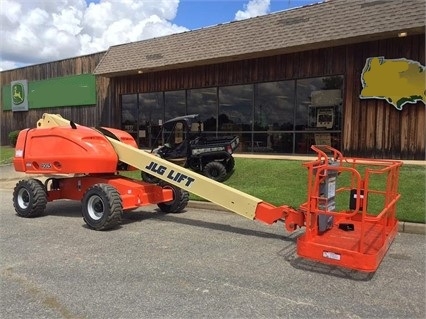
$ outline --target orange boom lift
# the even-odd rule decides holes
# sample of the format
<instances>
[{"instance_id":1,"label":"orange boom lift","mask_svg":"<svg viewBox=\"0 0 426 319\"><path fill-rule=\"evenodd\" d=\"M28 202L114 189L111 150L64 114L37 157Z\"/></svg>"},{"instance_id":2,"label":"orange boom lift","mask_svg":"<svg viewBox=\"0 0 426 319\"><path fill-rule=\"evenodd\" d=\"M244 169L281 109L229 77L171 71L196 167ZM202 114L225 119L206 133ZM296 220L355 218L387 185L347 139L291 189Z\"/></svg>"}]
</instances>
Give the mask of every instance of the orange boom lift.
<instances>
[{"instance_id":1,"label":"orange boom lift","mask_svg":"<svg viewBox=\"0 0 426 319\"><path fill-rule=\"evenodd\" d=\"M113 228L120 223L123 214L141 206L155 204L165 213L181 213L188 204L188 191L247 218L270 224L280 221L284 222L287 230L291 232L304 226L306 232L298 238L297 251L299 256L319 262L371 273L376 270L397 233L396 205L399 198L398 189L399 168L403 164L398 161L346 158L337 150L329 146L311 146L318 158L304 164L308 171L307 201L297 209L286 205L276 206L201 175L142 150L138 149L135 140L126 132L110 128L90 128L76 124L63 118L59 115L44 114L34 129L24 129L19 134L15 151L14 170L31 174L43 174L48 177L45 182L32 178L18 181L13 193L13 202L17 214L22 217L32 217L41 215L50 201L68 199L81 201L83 219L91 229L102 230ZM139 169L156 177L162 182L151 184L121 176L119 171Z\"/></svg>"}]
</instances>

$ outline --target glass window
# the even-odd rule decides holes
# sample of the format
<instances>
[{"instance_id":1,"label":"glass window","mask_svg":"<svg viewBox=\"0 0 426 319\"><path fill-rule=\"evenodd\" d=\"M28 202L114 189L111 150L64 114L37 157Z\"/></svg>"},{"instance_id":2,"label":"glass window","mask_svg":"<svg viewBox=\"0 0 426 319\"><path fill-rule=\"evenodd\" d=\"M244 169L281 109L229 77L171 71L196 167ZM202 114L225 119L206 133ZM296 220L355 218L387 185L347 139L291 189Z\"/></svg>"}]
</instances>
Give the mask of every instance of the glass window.
<instances>
[{"instance_id":1,"label":"glass window","mask_svg":"<svg viewBox=\"0 0 426 319\"><path fill-rule=\"evenodd\" d=\"M169 120L176 117L186 115L186 101L185 90L181 90L179 91L173 91L165 92L165 121Z\"/></svg>"},{"instance_id":2,"label":"glass window","mask_svg":"<svg viewBox=\"0 0 426 319\"><path fill-rule=\"evenodd\" d=\"M162 92L156 92L152 93L143 93L139 94L139 147L147 147L151 148L156 146L154 143L157 136L160 131L161 126L164 120L164 100Z\"/></svg>"},{"instance_id":3,"label":"glass window","mask_svg":"<svg viewBox=\"0 0 426 319\"><path fill-rule=\"evenodd\" d=\"M313 79L303 79L297 81L297 102L295 112L295 130L300 131L304 130L311 126L310 120L313 120L310 116L309 112L311 105L311 93L314 91L319 90L322 85L321 78L315 78Z\"/></svg>"},{"instance_id":4,"label":"glass window","mask_svg":"<svg viewBox=\"0 0 426 319\"><path fill-rule=\"evenodd\" d=\"M137 94L129 94L121 96L122 110L122 129L128 132L136 139L137 131L138 111Z\"/></svg>"},{"instance_id":5,"label":"glass window","mask_svg":"<svg viewBox=\"0 0 426 319\"><path fill-rule=\"evenodd\" d=\"M218 131L227 132L231 135L238 135L240 139L241 151L246 151L252 142L253 107L253 85L240 85L236 86L219 87Z\"/></svg>"},{"instance_id":6,"label":"glass window","mask_svg":"<svg viewBox=\"0 0 426 319\"><path fill-rule=\"evenodd\" d=\"M133 135L141 146L155 147L155 139L162 123L170 119L187 114L198 114L203 124L202 130L209 136L236 135L240 137L240 146L238 150L244 152L267 152L311 154L311 144L327 144L339 149L341 148L343 75L334 76L230 86L162 92L122 95L122 127Z\"/></svg>"},{"instance_id":7,"label":"glass window","mask_svg":"<svg viewBox=\"0 0 426 319\"><path fill-rule=\"evenodd\" d=\"M295 81L280 81L276 82L260 83L255 85L256 93L255 97L254 120L254 131L262 131L265 133L258 133L254 134L253 144L251 147L254 152L261 152L265 151L272 152L284 152L292 149L292 138L283 140L283 135L281 131L293 131L294 121L295 91Z\"/></svg>"},{"instance_id":8,"label":"glass window","mask_svg":"<svg viewBox=\"0 0 426 319\"><path fill-rule=\"evenodd\" d=\"M237 86L219 87L219 110L218 125L220 131L251 131L253 118L252 114L253 108L253 85L241 85Z\"/></svg>"},{"instance_id":9,"label":"glass window","mask_svg":"<svg viewBox=\"0 0 426 319\"><path fill-rule=\"evenodd\" d=\"M254 115L255 121L254 130L258 131L279 130L293 130L295 97L295 81L281 81L279 82L272 82L256 84L255 109Z\"/></svg>"},{"instance_id":10,"label":"glass window","mask_svg":"<svg viewBox=\"0 0 426 319\"><path fill-rule=\"evenodd\" d=\"M295 134L295 153L310 153L310 145L320 143L330 145L336 148L340 148L341 135L342 109L342 98L343 76L332 76L328 77L322 77L297 80L297 100L295 114L295 131L301 134Z\"/></svg>"},{"instance_id":11,"label":"glass window","mask_svg":"<svg viewBox=\"0 0 426 319\"><path fill-rule=\"evenodd\" d=\"M203 132L216 132L217 108L217 88L205 88L203 89L195 89L187 91L187 114L199 114L199 118L203 123Z\"/></svg>"}]
</instances>

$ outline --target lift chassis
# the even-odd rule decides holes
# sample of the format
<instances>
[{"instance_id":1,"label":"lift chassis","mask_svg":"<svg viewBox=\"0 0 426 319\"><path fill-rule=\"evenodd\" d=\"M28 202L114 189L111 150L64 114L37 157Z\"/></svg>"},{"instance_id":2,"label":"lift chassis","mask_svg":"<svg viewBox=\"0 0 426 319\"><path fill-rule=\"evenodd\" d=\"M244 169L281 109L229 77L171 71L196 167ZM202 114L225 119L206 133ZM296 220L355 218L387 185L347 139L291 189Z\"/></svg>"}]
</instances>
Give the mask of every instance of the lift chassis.
<instances>
[{"instance_id":1,"label":"lift chassis","mask_svg":"<svg viewBox=\"0 0 426 319\"><path fill-rule=\"evenodd\" d=\"M63 199L81 200L83 219L90 228L97 230L111 229L119 224L123 213L144 205L157 204L162 211L168 213L180 213L187 207L189 193L193 193L244 217L268 224L282 221L289 233L304 226L306 232L298 238L297 251L299 256L319 262L371 273L376 270L397 233L396 204L400 197L398 193L398 181L400 161L345 158L338 150L326 145L312 145L312 150L318 155L313 160L304 164L308 171L307 200L296 209L287 205L276 206L137 148L135 140L127 133L113 128L90 128L76 124L63 118L59 115L44 114L35 128L22 130L19 134L15 151L14 164L15 170L32 174L45 174L47 178L44 183L32 178L18 181L13 193L13 202L17 214L22 217L34 217L43 214L48 202ZM122 176L119 171L138 169L161 180L160 184L152 184Z\"/></svg>"}]
</instances>

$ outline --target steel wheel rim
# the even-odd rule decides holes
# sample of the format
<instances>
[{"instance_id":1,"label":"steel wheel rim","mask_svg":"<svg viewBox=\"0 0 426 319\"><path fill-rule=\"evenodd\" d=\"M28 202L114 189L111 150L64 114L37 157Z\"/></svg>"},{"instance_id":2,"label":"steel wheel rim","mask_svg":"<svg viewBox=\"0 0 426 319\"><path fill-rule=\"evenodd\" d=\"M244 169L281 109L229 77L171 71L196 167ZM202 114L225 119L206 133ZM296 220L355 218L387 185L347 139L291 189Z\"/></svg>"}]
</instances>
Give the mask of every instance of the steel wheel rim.
<instances>
[{"instance_id":1,"label":"steel wheel rim","mask_svg":"<svg viewBox=\"0 0 426 319\"><path fill-rule=\"evenodd\" d=\"M103 217L104 213L104 205L103 201L100 196L95 195L91 196L88 202L87 206L87 210L89 215L92 220L99 220Z\"/></svg>"},{"instance_id":2,"label":"steel wheel rim","mask_svg":"<svg viewBox=\"0 0 426 319\"><path fill-rule=\"evenodd\" d=\"M17 202L19 206L21 209L25 209L29 207L30 199L30 195L28 191L24 188L21 188L18 193L17 200Z\"/></svg>"}]
</instances>

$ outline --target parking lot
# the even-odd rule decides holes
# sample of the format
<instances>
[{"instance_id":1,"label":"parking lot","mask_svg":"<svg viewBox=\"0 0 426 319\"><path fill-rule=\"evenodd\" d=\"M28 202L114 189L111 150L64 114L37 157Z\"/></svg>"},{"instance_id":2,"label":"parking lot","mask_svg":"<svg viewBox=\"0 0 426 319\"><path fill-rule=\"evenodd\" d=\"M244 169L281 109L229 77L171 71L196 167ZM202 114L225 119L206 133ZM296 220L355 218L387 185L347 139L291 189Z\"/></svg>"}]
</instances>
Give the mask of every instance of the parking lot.
<instances>
[{"instance_id":1,"label":"parking lot","mask_svg":"<svg viewBox=\"0 0 426 319\"><path fill-rule=\"evenodd\" d=\"M286 234L283 223L267 226L227 212L206 210L188 207L185 213L165 215L156 210L156 206L149 206L126 215L121 226L113 231L99 232L88 229L81 216L79 202L59 201L48 204L46 216L27 220L16 216L12 204L12 192L4 183L1 188L1 247L1 318L295 318L425 318L425 235L400 233L397 237L376 273L369 275L313 263L296 256L296 239L301 233Z\"/></svg>"}]
</instances>

